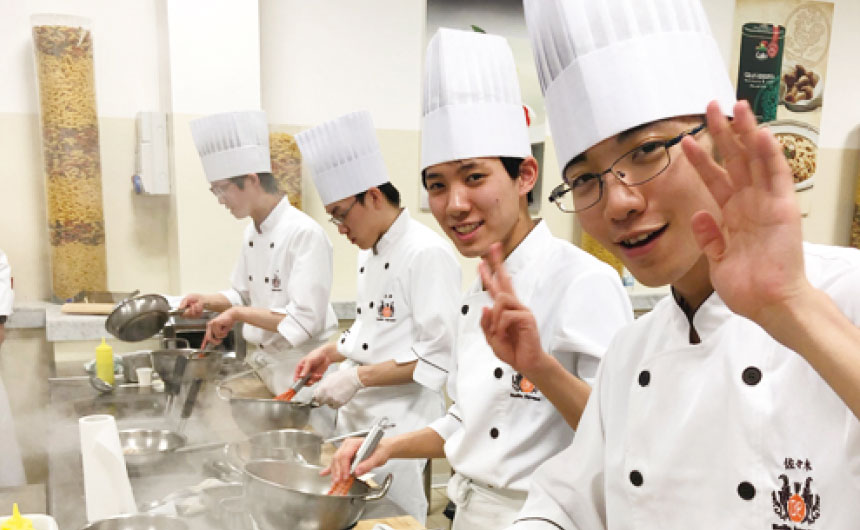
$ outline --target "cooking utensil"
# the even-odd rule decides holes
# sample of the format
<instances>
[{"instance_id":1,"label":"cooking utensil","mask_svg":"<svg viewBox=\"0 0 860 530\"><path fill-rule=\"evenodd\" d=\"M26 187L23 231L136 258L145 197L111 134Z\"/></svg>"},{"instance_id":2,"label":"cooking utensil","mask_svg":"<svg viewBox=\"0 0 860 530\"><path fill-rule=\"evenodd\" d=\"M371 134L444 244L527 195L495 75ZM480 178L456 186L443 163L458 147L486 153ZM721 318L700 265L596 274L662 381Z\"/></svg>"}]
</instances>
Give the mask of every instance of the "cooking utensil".
<instances>
[{"instance_id":1,"label":"cooking utensil","mask_svg":"<svg viewBox=\"0 0 860 530\"><path fill-rule=\"evenodd\" d=\"M170 389L178 396L183 385L188 386L194 379L212 380L216 378L221 366L221 352L213 350L201 350L190 348L187 340L179 338L164 338L162 342L162 349L151 352L153 368L159 375L164 382L166 390ZM181 370L177 369L177 361L181 364ZM178 361L181 357L184 361Z\"/></svg>"},{"instance_id":2,"label":"cooking utensil","mask_svg":"<svg viewBox=\"0 0 860 530\"><path fill-rule=\"evenodd\" d=\"M149 338L159 332L171 316L183 314L183 309L171 310L166 298L157 294L148 294L129 298L120 302L110 314L105 323L106 330L119 339L130 342L135 342Z\"/></svg>"},{"instance_id":3,"label":"cooking utensil","mask_svg":"<svg viewBox=\"0 0 860 530\"><path fill-rule=\"evenodd\" d=\"M306 384L309 379L311 374L309 373L293 383L293 385L286 391L276 396L274 399L280 401L291 401L295 396Z\"/></svg>"},{"instance_id":4,"label":"cooking utensil","mask_svg":"<svg viewBox=\"0 0 860 530\"><path fill-rule=\"evenodd\" d=\"M216 382L216 393L222 399L229 402L232 416L237 425L246 435L251 436L261 432L285 429L302 429L308 424L311 410L319 405L315 404L287 401L279 401L268 398L255 398L237 397L231 388L224 386L225 380Z\"/></svg>"},{"instance_id":5,"label":"cooking utensil","mask_svg":"<svg viewBox=\"0 0 860 530\"><path fill-rule=\"evenodd\" d=\"M95 375L91 375L89 379L90 383L95 389L101 393L110 393L114 391L114 386L108 382L100 378Z\"/></svg>"},{"instance_id":6,"label":"cooking utensil","mask_svg":"<svg viewBox=\"0 0 860 530\"><path fill-rule=\"evenodd\" d=\"M364 460L371 455L384 435L384 431L389 425L388 417L381 417L373 426L364 440L356 453L350 468L350 474L347 479L333 484L328 492L329 495L340 496L346 495L351 489L355 481L355 471L358 465Z\"/></svg>"},{"instance_id":7,"label":"cooking utensil","mask_svg":"<svg viewBox=\"0 0 860 530\"><path fill-rule=\"evenodd\" d=\"M117 516L97 521L85 526L80 530L188 530L188 525L180 519L172 516L158 514L142 513L137 514Z\"/></svg>"},{"instance_id":8,"label":"cooking utensil","mask_svg":"<svg viewBox=\"0 0 860 530\"><path fill-rule=\"evenodd\" d=\"M187 439L179 433L170 430L148 429L124 429L119 431L120 444L127 467L137 467L151 465L160 461L170 453L186 445Z\"/></svg>"},{"instance_id":9,"label":"cooking utensil","mask_svg":"<svg viewBox=\"0 0 860 530\"><path fill-rule=\"evenodd\" d=\"M276 460L257 460L245 464L245 505L260 530L300 529L305 530L341 530L355 524L362 515L366 502L380 499L385 496L391 484L391 475L386 476L381 487L373 490L363 481L356 481L346 496L326 496L330 483L328 478L320 476L321 467Z\"/></svg>"},{"instance_id":10,"label":"cooking utensil","mask_svg":"<svg viewBox=\"0 0 860 530\"><path fill-rule=\"evenodd\" d=\"M180 433L184 430L185 425L192 412L194 406L201 386L204 380L198 378L193 381L190 387L181 412L177 432Z\"/></svg>"},{"instance_id":11,"label":"cooking utensil","mask_svg":"<svg viewBox=\"0 0 860 530\"><path fill-rule=\"evenodd\" d=\"M187 359L183 354L173 359L173 363L170 377L165 377L159 370L159 373L165 385L165 391L167 394L167 401L165 409L165 415L170 415L172 411L176 397L178 396L181 390L181 383L187 364Z\"/></svg>"}]
</instances>

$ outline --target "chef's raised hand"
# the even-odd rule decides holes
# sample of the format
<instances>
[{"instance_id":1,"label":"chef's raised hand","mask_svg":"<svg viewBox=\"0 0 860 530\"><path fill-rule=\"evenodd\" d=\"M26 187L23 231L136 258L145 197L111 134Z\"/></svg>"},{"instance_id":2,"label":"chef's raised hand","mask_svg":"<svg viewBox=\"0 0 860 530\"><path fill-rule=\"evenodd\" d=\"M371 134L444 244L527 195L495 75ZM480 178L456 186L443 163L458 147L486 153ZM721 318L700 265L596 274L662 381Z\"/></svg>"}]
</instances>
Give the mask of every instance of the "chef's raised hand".
<instances>
[{"instance_id":1,"label":"chef's raised hand","mask_svg":"<svg viewBox=\"0 0 860 530\"><path fill-rule=\"evenodd\" d=\"M518 371L528 376L532 370L545 354L542 349L536 321L531 311L518 300L511 279L503 264L501 245L495 242L478 267L483 285L495 302L492 308L484 308L481 320L481 326L487 341L498 358L510 365Z\"/></svg>"},{"instance_id":2,"label":"chef's raised hand","mask_svg":"<svg viewBox=\"0 0 860 530\"><path fill-rule=\"evenodd\" d=\"M770 131L758 128L755 118L746 100L735 104L733 123L729 123L714 101L707 109L708 129L723 160L722 166L698 142L687 136L682 143L685 154L697 171L719 207L718 216L706 211L695 212L691 220L692 229L698 244L708 258L712 285L724 302L734 311L755 321L767 329L769 320L793 299L806 296L811 288L804 274L800 213L795 200L792 174L778 142Z\"/></svg>"},{"instance_id":3,"label":"chef's raised hand","mask_svg":"<svg viewBox=\"0 0 860 530\"><path fill-rule=\"evenodd\" d=\"M201 316L205 308L204 298L203 295L197 294L190 294L185 296L179 304L178 309L186 309L182 316L188 318L197 318Z\"/></svg>"},{"instance_id":4,"label":"chef's raised hand","mask_svg":"<svg viewBox=\"0 0 860 530\"><path fill-rule=\"evenodd\" d=\"M223 312L208 322L206 332L200 348L203 349L209 344L219 345L229 333L236 321L233 308Z\"/></svg>"},{"instance_id":5,"label":"chef's raised hand","mask_svg":"<svg viewBox=\"0 0 860 530\"><path fill-rule=\"evenodd\" d=\"M337 483L347 479L350 475L350 468L357 452L365 438L347 438L341 445L332 458L331 464L319 474L324 475L331 474L333 483ZM358 477L374 469L387 463L390 457L389 439L382 438L373 453L370 455L356 467L355 474Z\"/></svg>"}]
</instances>

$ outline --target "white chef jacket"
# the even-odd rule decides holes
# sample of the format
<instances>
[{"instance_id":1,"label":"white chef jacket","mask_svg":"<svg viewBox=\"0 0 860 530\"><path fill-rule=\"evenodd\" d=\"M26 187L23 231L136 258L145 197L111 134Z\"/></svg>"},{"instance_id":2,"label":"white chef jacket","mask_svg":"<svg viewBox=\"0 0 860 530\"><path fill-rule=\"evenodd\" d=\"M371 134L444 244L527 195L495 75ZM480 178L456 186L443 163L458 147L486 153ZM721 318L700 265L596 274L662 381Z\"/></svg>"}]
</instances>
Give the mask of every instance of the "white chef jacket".
<instances>
[{"instance_id":1,"label":"white chef jacket","mask_svg":"<svg viewBox=\"0 0 860 530\"><path fill-rule=\"evenodd\" d=\"M356 312L355 322L337 341L337 350L349 360L348 364L371 365L393 360L400 364L417 361L411 384L363 388L338 412L338 432L347 432L370 427L377 418L386 416L397 425L387 435L413 431L422 428L444 414L444 399L440 391L447 378L454 341L461 281L460 267L450 244L426 226L412 219L405 208L372 249L359 252ZM424 460L391 461L377 472L393 472L395 479L388 497L422 522L426 517L426 501L421 474Z\"/></svg>"},{"instance_id":2,"label":"white chef jacket","mask_svg":"<svg viewBox=\"0 0 860 530\"><path fill-rule=\"evenodd\" d=\"M840 398L801 356L781 345L750 320L732 313L714 292L695 313L693 323L702 343L689 344L689 321L672 297L664 298L651 312L617 335L606 355L598 381L579 426L574 444L538 469L515 530L672 529L801 530L857 528L860 512L860 424ZM806 272L813 285L825 291L855 324L860 324L860 250L804 244Z\"/></svg>"},{"instance_id":3,"label":"white chef jacket","mask_svg":"<svg viewBox=\"0 0 860 530\"><path fill-rule=\"evenodd\" d=\"M329 302L333 268L332 246L322 228L311 218L291 205L285 196L261 224L259 232L252 221L245 230L242 251L232 274L232 288L221 293L234 305L243 305L266 309L285 315L275 333L246 323L243 327L243 335L251 349L258 349L282 361L280 354L289 351L289 360L278 368L277 383L268 384L273 392L285 391L292 382L293 368L305 352L323 343L337 327L337 318Z\"/></svg>"},{"instance_id":4,"label":"white chef jacket","mask_svg":"<svg viewBox=\"0 0 860 530\"><path fill-rule=\"evenodd\" d=\"M454 470L481 485L526 492L533 471L544 461L569 445L574 433L549 400L511 367L497 358L487 343L480 326L482 307L493 306L479 279L463 299L453 365L447 390L454 403L444 417L430 425L445 441L445 453ZM617 273L609 266L567 242L553 236L541 220L504 262L520 301L532 311L537 323L543 349L558 359L570 372L591 384L604 351L617 330L632 320L631 304Z\"/></svg>"},{"instance_id":5,"label":"white chef jacket","mask_svg":"<svg viewBox=\"0 0 860 530\"><path fill-rule=\"evenodd\" d=\"M21 455L14 428L14 422L2 378L0 376L0 449L0 487L20 486L26 483ZM11 316L14 298L11 282L11 269L4 252L0 249L0 315Z\"/></svg>"}]
</instances>

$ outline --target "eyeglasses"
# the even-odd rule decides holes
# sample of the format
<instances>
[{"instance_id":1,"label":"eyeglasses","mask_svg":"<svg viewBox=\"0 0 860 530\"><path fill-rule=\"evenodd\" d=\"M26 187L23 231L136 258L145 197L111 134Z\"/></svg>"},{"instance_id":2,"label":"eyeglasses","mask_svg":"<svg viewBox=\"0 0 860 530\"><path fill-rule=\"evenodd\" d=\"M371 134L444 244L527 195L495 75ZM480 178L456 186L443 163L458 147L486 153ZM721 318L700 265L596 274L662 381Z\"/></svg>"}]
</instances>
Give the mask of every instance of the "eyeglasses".
<instances>
[{"instance_id":1,"label":"eyeglasses","mask_svg":"<svg viewBox=\"0 0 860 530\"><path fill-rule=\"evenodd\" d=\"M355 205L359 201L356 197L352 204L341 213L336 215L331 215L328 221L337 226L341 226L344 223L347 216L351 210Z\"/></svg>"},{"instance_id":2,"label":"eyeglasses","mask_svg":"<svg viewBox=\"0 0 860 530\"><path fill-rule=\"evenodd\" d=\"M233 182L228 180L227 182L223 183L216 183L211 185L209 189L212 194L219 198L221 198L226 194L228 189Z\"/></svg>"},{"instance_id":3,"label":"eyeglasses","mask_svg":"<svg viewBox=\"0 0 860 530\"><path fill-rule=\"evenodd\" d=\"M621 156L605 171L598 173L574 173L563 177L564 182L554 188L548 198L562 211L568 213L580 212L597 204L604 194L604 175L611 174L628 187L644 184L661 174L671 164L670 148L678 143L686 136L693 136L705 129L705 123L668 140L650 140L634 148Z\"/></svg>"}]
</instances>

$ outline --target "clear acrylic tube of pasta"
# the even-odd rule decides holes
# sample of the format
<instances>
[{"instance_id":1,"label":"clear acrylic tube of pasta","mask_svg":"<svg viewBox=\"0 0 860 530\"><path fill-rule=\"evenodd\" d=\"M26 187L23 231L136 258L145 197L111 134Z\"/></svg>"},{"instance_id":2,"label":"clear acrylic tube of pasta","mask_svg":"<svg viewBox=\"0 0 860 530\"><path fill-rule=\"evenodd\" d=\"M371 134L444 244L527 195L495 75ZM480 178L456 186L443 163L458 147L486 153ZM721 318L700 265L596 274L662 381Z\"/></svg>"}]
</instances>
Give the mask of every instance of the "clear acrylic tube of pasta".
<instances>
[{"instance_id":1,"label":"clear acrylic tube of pasta","mask_svg":"<svg viewBox=\"0 0 860 530\"><path fill-rule=\"evenodd\" d=\"M31 17L40 106L40 116L46 188L48 226L51 254L52 292L55 300L66 301L82 290L106 291L106 255L98 124L96 107L92 33L89 20L68 15L38 14Z\"/></svg>"}]
</instances>

